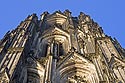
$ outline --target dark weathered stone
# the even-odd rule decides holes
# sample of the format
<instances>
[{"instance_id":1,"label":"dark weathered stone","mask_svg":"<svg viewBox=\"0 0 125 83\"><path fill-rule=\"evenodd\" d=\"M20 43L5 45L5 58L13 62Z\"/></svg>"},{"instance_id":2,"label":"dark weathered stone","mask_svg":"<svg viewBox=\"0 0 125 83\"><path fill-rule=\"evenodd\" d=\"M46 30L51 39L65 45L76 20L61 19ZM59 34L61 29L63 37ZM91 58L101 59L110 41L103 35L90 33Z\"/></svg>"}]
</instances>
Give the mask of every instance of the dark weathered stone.
<instances>
[{"instance_id":1,"label":"dark weathered stone","mask_svg":"<svg viewBox=\"0 0 125 83\"><path fill-rule=\"evenodd\" d=\"M125 83L125 51L120 45L117 40L105 35L101 27L95 22L89 17L91 16L86 15L82 12L79 13L81 14L77 17L73 17L70 12L71 11L67 10L63 13L61 11L57 11L52 14L51 14L47 12L42 13L39 21L38 18L35 14L30 15L23 21L20 24L16 29L6 33L6 34L0 42L0 83Z\"/></svg>"}]
</instances>

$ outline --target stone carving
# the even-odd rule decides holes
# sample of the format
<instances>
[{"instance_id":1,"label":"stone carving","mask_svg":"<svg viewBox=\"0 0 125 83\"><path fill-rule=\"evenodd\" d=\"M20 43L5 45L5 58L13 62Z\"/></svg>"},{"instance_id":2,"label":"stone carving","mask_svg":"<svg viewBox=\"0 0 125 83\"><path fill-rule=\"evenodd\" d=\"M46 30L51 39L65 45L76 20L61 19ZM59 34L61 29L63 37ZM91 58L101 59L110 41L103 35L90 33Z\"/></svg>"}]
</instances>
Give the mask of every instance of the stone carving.
<instances>
[{"instance_id":1,"label":"stone carving","mask_svg":"<svg viewBox=\"0 0 125 83\"><path fill-rule=\"evenodd\" d=\"M85 45L85 41L80 37L79 36L78 41L80 48L83 48L84 50Z\"/></svg>"},{"instance_id":2,"label":"stone carving","mask_svg":"<svg viewBox=\"0 0 125 83\"><path fill-rule=\"evenodd\" d=\"M2 72L1 74L0 72L0 83L9 83L9 78L6 72Z\"/></svg>"},{"instance_id":3,"label":"stone carving","mask_svg":"<svg viewBox=\"0 0 125 83\"><path fill-rule=\"evenodd\" d=\"M35 14L29 15L25 20L21 22L17 28L11 31L7 32L2 40L0 40L0 83L19 83L20 80L21 82L22 83L125 83L125 59L124 61L125 55L125 49L121 47L117 40L110 37L106 35L105 34L100 26L89 17L91 16L84 14L82 11L78 17L73 17L70 12L71 11L67 10L62 13L61 11L57 11L51 14L47 12L44 12L41 16L40 21L38 18ZM1 71L6 70L5 73ZM24 67L26 69L23 71Z\"/></svg>"},{"instance_id":4,"label":"stone carving","mask_svg":"<svg viewBox=\"0 0 125 83\"><path fill-rule=\"evenodd\" d=\"M88 83L90 82L87 82L86 78L84 77L86 76L83 77L75 75L70 78L69 76L68 81L68 83Z\"/></svg>"}]
</instances>

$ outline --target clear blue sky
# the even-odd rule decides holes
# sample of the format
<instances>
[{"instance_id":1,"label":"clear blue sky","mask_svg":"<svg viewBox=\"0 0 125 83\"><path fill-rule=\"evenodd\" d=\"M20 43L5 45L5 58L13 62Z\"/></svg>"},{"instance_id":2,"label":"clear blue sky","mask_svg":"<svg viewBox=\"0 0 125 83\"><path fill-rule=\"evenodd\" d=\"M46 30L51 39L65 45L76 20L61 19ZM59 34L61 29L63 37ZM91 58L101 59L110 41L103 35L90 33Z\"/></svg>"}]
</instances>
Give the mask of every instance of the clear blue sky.
<instances>
[{"instance_id":1,"label":"clear blue sky","mask_svg":"<svg viewBox=\"0 0 125 83\"><path fill-rule=\"evenodd\" d=\"M68 9L73 12L72 13L73 16L78 16L80 11L82 11L87 14L91 16L94 20L94 21L98 22L98 24L102 27L103 27L104 32L109 35L113 37L116 37L123 47L125 47L125 0L1 0L0 5L0 38L2 38L5 33L9 30L11 30L17 27L18 24L23 20L30 14L35 13L36 13L39 17L41 13L45 11L49 11L51 13L57 10L65 11L63 10Z\"/></svg>"}]
</instances>

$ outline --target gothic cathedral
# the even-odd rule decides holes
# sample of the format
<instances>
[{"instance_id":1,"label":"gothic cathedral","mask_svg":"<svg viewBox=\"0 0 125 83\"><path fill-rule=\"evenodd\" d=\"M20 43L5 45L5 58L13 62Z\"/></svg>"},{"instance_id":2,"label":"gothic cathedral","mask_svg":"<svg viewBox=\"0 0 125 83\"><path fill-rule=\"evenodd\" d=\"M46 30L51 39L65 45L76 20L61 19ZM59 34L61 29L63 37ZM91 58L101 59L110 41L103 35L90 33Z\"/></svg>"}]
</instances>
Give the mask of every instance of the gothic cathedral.
<instances>
[{"instance_id":1,"label":"gothic cathedral","mask_svg":"<svg viewBox=\"0 0 125 83\"><path fill-rule=\"evenodd\" d=\"M59 11L55 11L55 12L51 14L47 12L44 12L41 16L39 20L36 14L29 15L26 19L19 24L16 29L7 32L4 37L0 41L0 83L125 83L125 49L121 47L117 40L112 38L104 33L101 27L95 22L91 19L89 15L87 15L82 12L79 13L81 14L77 17L73 17L70 11L69 10L65 10L64 12Z\"/></svg>"}]
</instances>

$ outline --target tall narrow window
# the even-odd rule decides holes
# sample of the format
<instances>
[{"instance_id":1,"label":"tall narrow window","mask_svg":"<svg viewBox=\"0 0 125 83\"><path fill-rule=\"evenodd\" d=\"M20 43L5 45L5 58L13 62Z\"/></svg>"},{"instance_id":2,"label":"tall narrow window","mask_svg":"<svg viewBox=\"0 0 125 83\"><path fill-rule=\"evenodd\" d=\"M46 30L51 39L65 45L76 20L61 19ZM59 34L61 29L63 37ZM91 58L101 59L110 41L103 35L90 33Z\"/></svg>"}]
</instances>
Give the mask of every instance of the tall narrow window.
<instances>
[{"instance_id":1,"label":"tall narrow window","mask_svg":"<svg viewBox=\"0 0 125 83\"><path fill-rule=\"evenodd\" d=\"M42 57L45 57L47 55L48 45L49 44L42 44Z\"/></svg>"},{"instance_id":2,"label":"tall narrow window","mask_svg":"<svg viewBox=\"0 0 125 83\"><path fill-rule=\"evenodd\" d=\"M60 56L64 55L64 51L62 43L59 43L59 56Z\"/></svg>"},{"instance_id":3,"label":"tall narrow window","mask_svg":"<svg viewBox=\"0 0 125 83\"><path fill-rule=\"evenodd\" d=\"M62 43L58 42L54 42L52 45L52 50L51 48L52 52L52 53L55 58L59 58L60 56L64 55L64 51Z\"/></svg>"}]
</instances>

